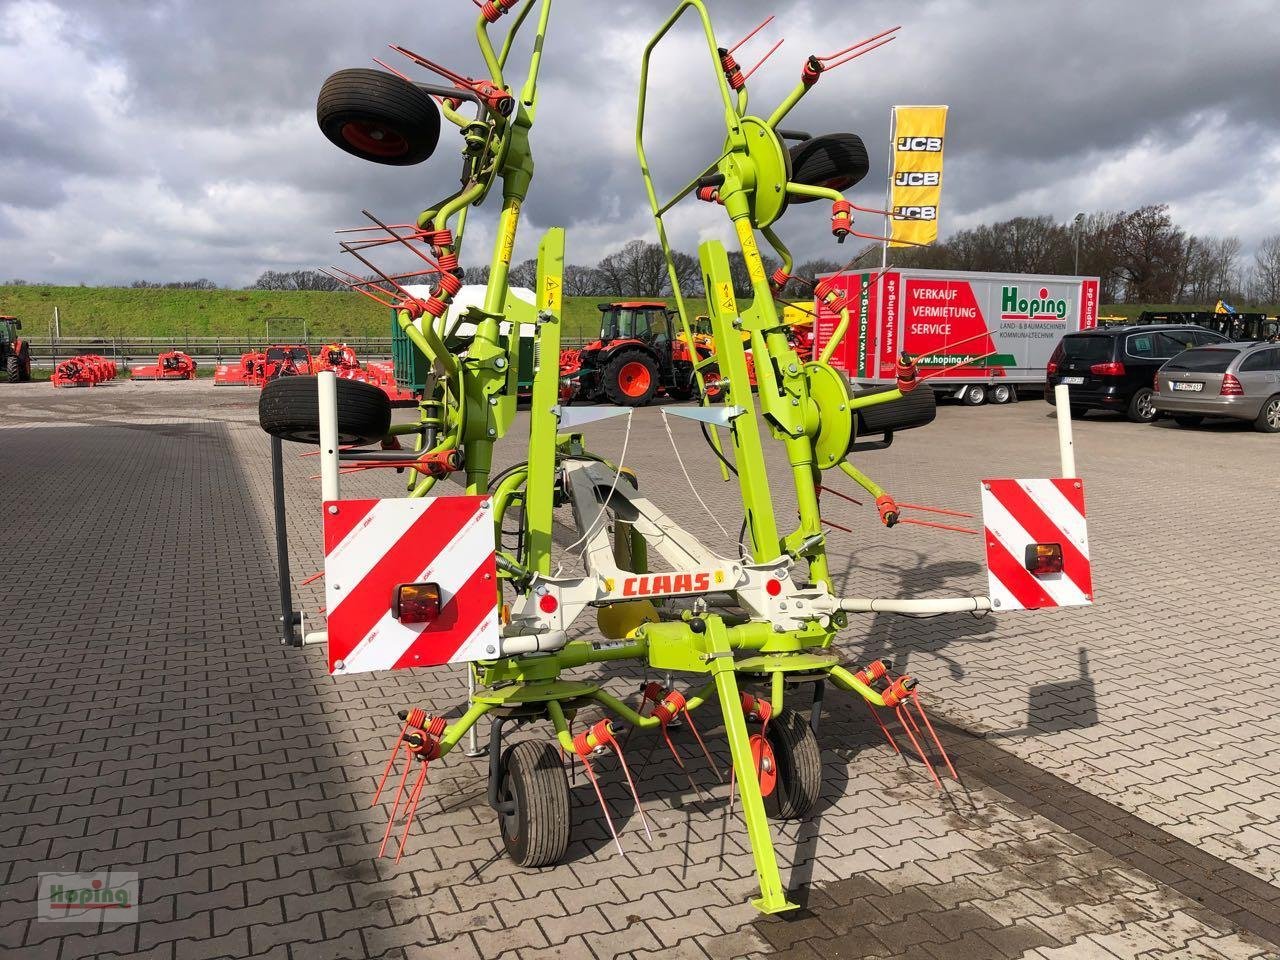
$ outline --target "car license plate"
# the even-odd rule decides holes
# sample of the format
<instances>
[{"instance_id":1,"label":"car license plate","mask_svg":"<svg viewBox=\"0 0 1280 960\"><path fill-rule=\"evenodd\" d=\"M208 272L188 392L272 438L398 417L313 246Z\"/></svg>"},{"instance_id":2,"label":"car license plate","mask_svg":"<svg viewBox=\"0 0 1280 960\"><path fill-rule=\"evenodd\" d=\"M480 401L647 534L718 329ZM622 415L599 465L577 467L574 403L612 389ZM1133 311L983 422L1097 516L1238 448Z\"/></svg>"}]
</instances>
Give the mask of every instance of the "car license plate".
<instances>
[{"instance_id":1,"label":"car license plate","mask_svg":"<svg viewBox=\"0 0 1280 960\"><path fill-rule=\"evenodd\" d=\"M1171 385L1174 391L1199 392L1203 390L1203 383L1199 382L1173 382Z\"/></svg>"},{"instance_id":2,"label":"car license plate","mask_svg":"<svg viewBox=\"0 0 1280 960\"><path fill-rule=\"evenodd\" d=\"M1061 383L1069 385L1083 385L1084 381L1084 377L1071 377L1069 376L1061 378Z\"/></svg>"}]
</instances>

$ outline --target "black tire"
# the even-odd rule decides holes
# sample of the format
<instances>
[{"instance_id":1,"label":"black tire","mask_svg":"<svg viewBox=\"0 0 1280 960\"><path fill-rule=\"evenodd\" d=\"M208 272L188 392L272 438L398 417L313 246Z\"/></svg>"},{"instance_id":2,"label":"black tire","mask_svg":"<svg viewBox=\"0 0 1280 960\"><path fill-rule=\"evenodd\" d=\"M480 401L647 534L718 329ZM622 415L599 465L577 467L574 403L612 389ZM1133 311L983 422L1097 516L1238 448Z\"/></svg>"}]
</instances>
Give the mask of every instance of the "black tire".
<instances>
[{"instance_id":1,"label":"black tire","mask_svg":"<svg viewBox=\"0 0 1280 960\"><path fill-rule=\"evenodd\" d=\"M512 805L511 812L498 814L503 845L509 857L522 868L545 867L556 863L563 858L568 846L570 829L570 800L568 780L557 748L549 742L526 740L509 746L504 752L501 763L502 780L498 788L499 802Z\"/></svg>"},{"instance_id":2,"label":"black tire","mask_svg":"<svg viewBox=\"0 0 1280 960\"><path fill-rule=\"evenodd\" d=\"M630 407L641 407L649 404L656 394L659 383L658 369L654 359L645 351L634 348L621 348L607 361L601 373L601 391L611 404Z\"/></svg>"},{"instance_id":3,"label":"black tire","mask_svg":"<svg viewBox=\"0 0 1280 960\"><path fill-rule=\"evenodd\" d=\"M259 402L259 420L263 431L282 439L314 445L319 445L319 419L316 375L282 376L266 384L262 390ZM337 379L338 432L340 444L362 446L381 441L389 432L391 417L391 404L386 394L375 386L360 381Z\"/></svg>"},{"instance_id":4,"label":"black tire","mask_svg":"<svg viewBox=\"0 0 1280 960\"><path fill-rule=\"evenodd\" d=\"M1267 433L1280 433L1280 393L1269 398L1263 405L1253 424L1256 431Z\"/></svg>"},{"instance_id":5,"label":"black tire","mask_svg":"<svg viewBox=\"0 0 1280 960\"><path fill-rule=\"evenodd\" d=\"M440 114L432 98L408 81L387 72L364 67L337 71L324 82L317 99L317 121L325 136L344 151L371 162L400 166L417 164L429 158L437 146L440 130Z\"/></svg>"},{"instance_id":6,"label":"black tire","mask_svg":"<svg viewBox=\"0 0 1280 960\"><path fill-rule=\"evenodd\" d=\"M1204 415L1198 415L1183 414L1179 415L1174 415L1172 418L1177 425L1181 427L1195 427L1200 425L1204 419Z\"/></svg>"},{"instance_id":7,"label":"black tire","mask_svg":"<svg viewBox=\"0 0 1280 960\"><path fill-rule=\"evenodd\" d=\"M784 820L803 820L811 813L820 796L822 768L820 753L816 738L808 720L795 710L785 708L770 719L765 729L765 735L772 749L777 769L777 779L773 793L763 798L766 812L771 819Z\"/></svg>"},{"instance_id":8,"label":"black tire","mask_svg":"<svg viewBox=\"0 0 1280 960\"><path fill-rule=\"evenodd\" d=\"M1156 419L1156 412L1152 403L1153 391L1150 387L1142 387L1136 391L1130 401L1126 410L1126 416L1131 422L1140 423L1150 423Z\"/></svg>"},{"instance_id":9,"label":"black tire","mask_svg":"<svg viewBox=\"0 0 1280 960\"><path fill-rule=\"evenodd\" d=\"M964 388L961 400L964 405L975 406L984 404L987 400L987 388L980 384L972 384Z\"/></svg>"},{"instance_id":10,"label":"black tire","mask_svg":"<svg viewBox=\"0 0 1280 960\"><path fill-rule=\"evenodd\" d=\"M869 172L869 159L865 145L858 135L850 133L838 133L820 136L804 141L790 148L793 182L813 186L827 187L842 192L859 183ZM792 195L789 203L805 203L818 198Z\"/></svg>"},{"instance_id":11,"label":"black tire","mask_svg":"<svg viewBox=\"0 0 1280 960\"><path fill-rule=\"evenodd\" d=\"M936 396L933 390L927 386L920 386L898 399L866 407L857 411L857 431L860 436L889 432L895 432L924 426L936 419ZM887 387L855 392L855 396L859 397L893 388Z\"/></svg>"},{"instance_id":12,"label":"black tire","mask_svg":"<svg viewBox=\"0 0 1280 960\"><path fill-rule=\"evenodd\" d=\"M989 399L992 404L1006 404L1012 402L1014 398L1014 388L1007 384L995 384L990 388Z\"/></svg>"},{"instance_id":13,"label":"black tire","mask_svg":"<svg viewBox=\"0 0 1280 960\"><path fill-rule=\"evenodd\" d=\"M14 353L10 353L6 361L6 372L8 383L18 383L22 381L22 365L18 356Z\"/></svg>"},{"instance_id":14,"label":"black tire","mask_svg":"<svg viewBox=\"0 0 1280 960\"><path fill-rule=\"evenodd\" d=\"M1073 404L1070 408L1070 415L1071 419L1081 419L1085 418L1089 411L1089 408L1080 407Z\"/></svg>"}]
</instances>

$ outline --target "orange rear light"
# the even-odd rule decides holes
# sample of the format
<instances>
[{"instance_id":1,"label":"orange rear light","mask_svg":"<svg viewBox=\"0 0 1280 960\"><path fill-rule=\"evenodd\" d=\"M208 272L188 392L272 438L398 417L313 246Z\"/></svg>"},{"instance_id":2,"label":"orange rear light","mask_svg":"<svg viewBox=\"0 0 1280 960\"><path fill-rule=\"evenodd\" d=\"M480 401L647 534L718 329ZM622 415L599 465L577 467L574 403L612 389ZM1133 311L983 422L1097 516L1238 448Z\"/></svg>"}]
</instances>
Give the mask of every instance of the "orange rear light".
<instances>
[{"instance_id":1,"label":"orange rear light","mask_svg":"<svg viewBox=\"0 0 1280 960\"><path fill-rule=\"evenodd\" d=\"M415 583L413 584L402 584L397 587L393 598L392 609L393 616L404 624L429 623L438 618L441 610L441 593L439 585L435 583Z\"/></svg>"},{"instance_id":2,"label":"orange rear light","mask_svg":"<svg viewBox=\"0 0 1280 960\"><path fill-rule=\"evenodd\" d=\"M1063 550L1060 543L1034 543L1027 545L1025 552L1025 566L1034 576L1041 577L1063 572Z\"/></svg>"},{"instance_id":3,"label":"orange rear light","mask_svg":"<svg viewBox=\"0 0 1280 960\"><path fill-rule=\"evenodd\" d=\"M1105 362L1091 365L1090 370L1091 374L1102 376L1123 376L1126 371L1123 363L1117 362Z\"/></svg>"},{"instance_id":4,"label":"orange rear light","mask_svg":"<svg viewBox=\"0 0 1280 960\"><path fill-rule=\"evenodd\" d=\"M1244 391L1238 379L1234 375L1228 373L1224 375L1220 391L1220 396L1244 396Z\"/></svg>"}]
</instances>

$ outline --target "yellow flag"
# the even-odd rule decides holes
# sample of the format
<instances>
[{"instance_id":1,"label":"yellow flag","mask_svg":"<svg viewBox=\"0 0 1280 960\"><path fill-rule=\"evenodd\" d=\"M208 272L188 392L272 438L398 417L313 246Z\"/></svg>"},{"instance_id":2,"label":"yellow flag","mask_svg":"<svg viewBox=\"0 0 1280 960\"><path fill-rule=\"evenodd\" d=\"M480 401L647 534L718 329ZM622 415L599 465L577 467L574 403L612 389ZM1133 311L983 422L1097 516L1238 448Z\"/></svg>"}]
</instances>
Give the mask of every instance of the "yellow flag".
<instances>
[{"instance_id":1,"label":"yellow flag","mask_svg":"<svg viewBox=\"0 0 1280 960\"><path fill-rule=\"evenodd\" d=\"M928 244L936 241L941 191L947 106L893 106L893 114L889 198L891 246L899 247L913 244Z\"/></svg>"}]
</instances>

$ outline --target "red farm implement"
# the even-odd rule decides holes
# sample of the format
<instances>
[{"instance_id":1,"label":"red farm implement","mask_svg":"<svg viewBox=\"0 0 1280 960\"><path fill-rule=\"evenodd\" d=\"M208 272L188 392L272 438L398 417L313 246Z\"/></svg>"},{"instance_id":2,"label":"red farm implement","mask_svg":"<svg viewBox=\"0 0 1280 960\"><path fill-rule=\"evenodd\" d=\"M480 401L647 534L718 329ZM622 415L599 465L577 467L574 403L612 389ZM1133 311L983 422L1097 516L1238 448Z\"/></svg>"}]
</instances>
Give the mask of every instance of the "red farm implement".
<instances>
[{"instance_id":1,"label":"red farm implement","mask_svg":"<svg viewBox=\"0 0 1280 960\"><path fill-rule=\"evenodd\" d=\"M139 365L131 368L130 375L131 380L193 380L196 376L197 365L194 359L184 352L175 350L158 355L156 364Z\"/></svg>"},{"instance_id":2,"label":"red farm implement","mask_svg":"<svg viewBox=\"0 0 1280 960\"><path fill-rule=\"evenodd\" d=\"M56 365L51 381L55 387L90 387L113 379L117 376L118 368L114 361L95 354L84 354L62 361Z\"/></svg>"},{"instance_id":3,"label":"red farm implement","mask_svg":"<svg viewBox=\"0 0 1280 960\"><path fill-rule=\"evenodd\" d=\"M266 360L265 352L247 352L242 355L238 363L232 364L220 364L215 370L213 381L215 386L250 386L261 387L264 381L263 370Z\"/></svg>"},{"instance_id":4,"label":"red farm implement","mask_svg":"<svg viewBox=\"0 0 1280 960\"><path fill-rule=\"evenodd\" d=\"M330 343L321 348L315 360L316 372L333 371L339 379L358 380L370 384L382 390L394 404L412 404L416 399L413 393L402 388L396 381L393 364L385 361L371 361L361 366L354 348L344 343Z\"/></svg>"}]
</instances>

